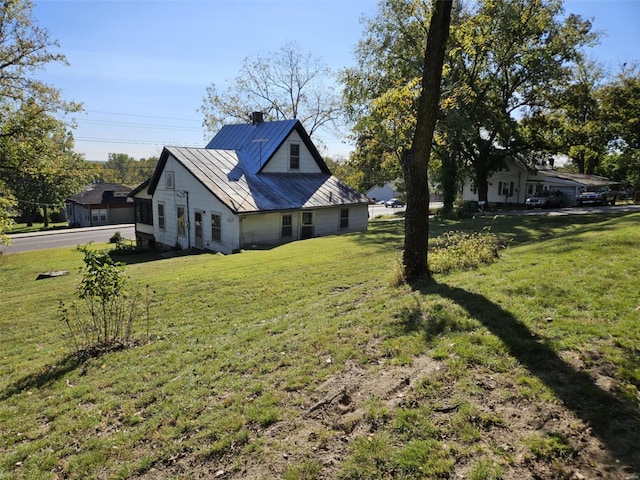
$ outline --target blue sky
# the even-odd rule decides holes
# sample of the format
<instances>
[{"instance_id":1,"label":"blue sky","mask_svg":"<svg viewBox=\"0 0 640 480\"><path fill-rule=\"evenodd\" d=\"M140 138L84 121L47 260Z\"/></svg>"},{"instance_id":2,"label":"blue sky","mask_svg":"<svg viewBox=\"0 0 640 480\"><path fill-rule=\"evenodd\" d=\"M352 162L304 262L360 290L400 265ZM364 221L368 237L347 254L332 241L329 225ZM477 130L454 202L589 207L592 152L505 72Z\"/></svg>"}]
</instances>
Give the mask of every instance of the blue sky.
<instances>
[{"instance_id":1,"label":"blue sky","mask_svg":"<svg viewBox=\"0 0 640 480\"><path fill-rule=\"evenodd\" d=\"M107 160L109 153L125 153L135 158L158 156L164 145L203 146L209 141L202 128L202 116L198 111L208 85L215 82L220 92L236 77L245 58L276 52L288 42L296 41L303 52L310 53L335 71L354 64L353 49L362 35L361 15L375 16L378 0L109 0L35 0L34 17L61 45L60 51L67 56L71 66L51 65L36 76L62 90L65 97L83 103L85 112L77 115L76 148L89 160ZM591 54L614 72L622 63L640 60L640 0L566 0L565 10L594 19L594 28L607 34ZM351 146L339 139L325 138L327 155L347 157Z\"/></svg>"}]
</instances>

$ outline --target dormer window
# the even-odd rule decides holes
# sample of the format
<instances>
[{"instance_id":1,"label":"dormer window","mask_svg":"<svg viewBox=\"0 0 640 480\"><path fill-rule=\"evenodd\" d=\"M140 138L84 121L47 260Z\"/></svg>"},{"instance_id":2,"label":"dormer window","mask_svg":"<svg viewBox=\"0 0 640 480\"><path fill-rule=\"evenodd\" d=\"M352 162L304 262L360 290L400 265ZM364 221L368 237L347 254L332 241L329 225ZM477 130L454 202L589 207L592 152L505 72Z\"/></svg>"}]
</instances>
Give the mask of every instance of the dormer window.
<instances>
[{"instance_id":1,"label":"dormer window","mask_svg":"<svg viewBox=\"0 0 640 480\"><path fill-rule=\"evenodd\" d=\"M289 161L289 170L299 170L300 166L300 145L295 143L290 144Z\"/></svg>"}]
</instances>

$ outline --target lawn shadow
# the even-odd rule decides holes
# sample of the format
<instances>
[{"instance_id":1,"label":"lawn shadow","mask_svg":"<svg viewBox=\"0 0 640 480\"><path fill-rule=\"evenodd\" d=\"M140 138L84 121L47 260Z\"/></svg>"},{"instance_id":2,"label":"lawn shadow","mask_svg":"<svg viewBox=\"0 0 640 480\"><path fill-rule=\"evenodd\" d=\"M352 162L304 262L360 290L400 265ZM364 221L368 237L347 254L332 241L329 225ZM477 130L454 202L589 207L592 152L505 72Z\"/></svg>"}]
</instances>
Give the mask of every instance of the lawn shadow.
<instances>
[{"instance_id":1,"label":"lawn shadow","mask_svg":"<svg viewBox=\"0 0 640 480\"><path fill-rule=\"evenodd\" d=\"M51 365L45 365L40 371L26 375L7 387L3 392L0 392L0 401L4 401L17 394L23 391L42 387L48 385L57 380L86 362L88 358L74 353L66 356L60 360L57 364Z\"/></svg>"},{"instance_id":2,"label":"lawn shadow","mask_svg":"<svg viewBox=\"0 0 640 480\"><path fill-rule=\"evenodd\" d=\"M640 456L637 451L640 440L640 413L637 407L608 391L602 389L587 372L577 370L565 361L539 337L510 312L479 294L431 280L413 286L423 294L436 294L451 300L468 312L469 315L481 323L504 342L513 357L551 389L562 404L571 410L591 428L593 432L605 445L614 458L631 468L635 472L640 472Z\"/></svg>"}]
</instances>

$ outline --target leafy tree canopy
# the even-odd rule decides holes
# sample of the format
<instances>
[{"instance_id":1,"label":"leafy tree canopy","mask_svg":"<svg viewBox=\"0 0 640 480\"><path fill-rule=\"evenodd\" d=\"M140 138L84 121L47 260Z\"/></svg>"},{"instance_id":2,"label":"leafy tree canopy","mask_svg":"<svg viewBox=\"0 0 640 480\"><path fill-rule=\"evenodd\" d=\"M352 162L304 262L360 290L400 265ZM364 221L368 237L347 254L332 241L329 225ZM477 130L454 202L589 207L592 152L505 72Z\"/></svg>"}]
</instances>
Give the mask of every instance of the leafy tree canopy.
<instances>
[{"instance_id":1,"label":"leafy tree canopy","mask_svg":"<svg viewBox=\"0 0 640 480\"><path fill-rule=\"evenodd\" d=\"M486 199L489 175L502 166L506 156L519 153L526 149L517 119L548 105L569 77L571 64L581 57L581 48L595 41L590 22L574 15L563 16L562 2L558 0L485 0L467 5L454 12L442 88L442 117L436 133L436 142L444 147L434 149L437 155L448 154L472 174L481 199ZM344 72L344 96L357 139L395 138L396 142L407 145L412 133L411 120L403 122L406 128L400 135L396 117L416 118L416 96L411 86L422 76L420 57L412 46L424 44L426 8L424 3L416 0L386 0L381 3L379 15L368 23L364 38L357 47L357 66ZM401 115L391 110L384 111L377 107L389 96L394 97L396 105L410 106ZM381 158L385 157L374 151L375 142L361 141L356 145L368 149ZM389 127L385 135L380 137L376 129ZM393 152L395 145L383 145L386 153ZM397 97L403 90L404 102L398 102ZM369 156L356 154L355 161ZM387 180L396 173L390 170ZM386 121L375 117L381 114Z\"/></svg>"}]
</instances>

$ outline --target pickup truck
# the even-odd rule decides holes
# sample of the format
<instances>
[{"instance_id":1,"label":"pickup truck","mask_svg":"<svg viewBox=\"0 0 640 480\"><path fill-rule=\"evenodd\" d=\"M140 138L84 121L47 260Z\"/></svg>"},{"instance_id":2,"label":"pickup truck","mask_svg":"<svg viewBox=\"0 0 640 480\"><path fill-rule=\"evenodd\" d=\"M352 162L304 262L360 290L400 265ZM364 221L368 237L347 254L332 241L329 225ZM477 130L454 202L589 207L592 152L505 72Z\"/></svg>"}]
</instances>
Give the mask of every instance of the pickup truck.
<instances>
[{"instance_id":1,"label":"pickup truck","mask_svg":"<svg viewBox=\"0 0 640 480\"><path fill-rule=\"evenodd\" d=\"M618 192L607 187L586 187L588 188L577 195L576 202L578 206L590 204L595 205L615 205L618 193Z\"/></svg>"}]
</instances>

